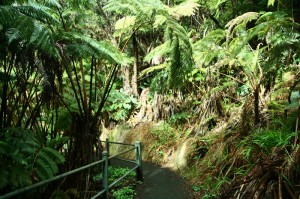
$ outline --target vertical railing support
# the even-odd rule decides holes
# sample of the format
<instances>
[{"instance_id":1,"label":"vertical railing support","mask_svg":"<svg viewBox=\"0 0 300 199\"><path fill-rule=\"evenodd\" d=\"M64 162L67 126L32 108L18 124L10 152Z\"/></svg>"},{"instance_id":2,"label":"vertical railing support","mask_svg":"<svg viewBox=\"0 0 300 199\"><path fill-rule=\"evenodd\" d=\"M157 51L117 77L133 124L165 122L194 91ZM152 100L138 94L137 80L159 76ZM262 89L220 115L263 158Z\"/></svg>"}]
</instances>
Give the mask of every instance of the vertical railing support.
<instances>
[{"instance_id":1,"label":"vertical railing support","mask_svg":"<svg viewBox=\"0 0 300 199\"><path fill-rule=\"evenodd\" d=\"M135 143L136 151L136 162L138 166L136 170L136 177L138 181L143 181L142 165L142 150L141 143L140 141L136 141Z\"/></svg>"},{"instance_id":2,"label":"vertical railing support","mask_svg":"<svg viewBox=\"0 0 300 199\"><path fill-rule=\"evenodd\" d=\"M108 158L110 155L110 149L109 138L106 138L105 145L107 153ZM110 160L108 160L108 165L110 165Z\"/></svg>"},{"instance_id":3,"label":"vertical railing support","mask_svg":"<svg viewBox=\"0 0 300 199\"><path fill-rule=\"evenodd\" d=\"M105 188L105 191L103 195L104 197L104 199L108 199L108 153L107 151L103 151L102 154L102 160L104 160L103 164L102 165L102 186L104 190Z\"/></svg>"}]
</instances>

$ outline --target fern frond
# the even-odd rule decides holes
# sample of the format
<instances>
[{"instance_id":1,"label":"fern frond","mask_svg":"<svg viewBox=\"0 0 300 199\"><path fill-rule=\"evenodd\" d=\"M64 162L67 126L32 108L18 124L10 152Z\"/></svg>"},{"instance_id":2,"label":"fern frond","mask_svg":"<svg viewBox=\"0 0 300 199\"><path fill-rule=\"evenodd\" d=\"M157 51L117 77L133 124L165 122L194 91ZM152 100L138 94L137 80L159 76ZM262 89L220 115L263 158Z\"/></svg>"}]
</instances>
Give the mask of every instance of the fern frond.
<instances>
[{"instance_id":1,"label":"fern frond","mask_svg":"<svg viewBox=\"0 0 300 199\"><path fill-rule=\"evenodd\" d=\"M50 32L47 27L40 22L32 18L21 13L17 8L13 7L7 8L9 7L0 7L0 21L5 20L4 25L7 25L6 30L6 35L8 39L8 45L15 41L22 42L30 48L33 47L39 49L47 54L57 58L59 58L59 54L56 47L55 48L55 43L51 33ZM8 14L8 17L5 19L2 18L4 14ZM9 14L6 12L12 12Z\"/></svg>"},{"instance_id":2,"label":"fern frond","mask_svg":"<svg viewBox=\"0 0 300 199\"><path fill-rule=\"evenodd\" d=\"M34 27L34 24L32 20L28 18L24 17L19 17L16 22L16 26L9 29L6 33L6 34L8 37L8 42L9 44L14 41L18 40L22 40L28 42L31 34Z\"/></svg>"},{"instance_id":3,"label":"fern frond","mask_svg":"<svg viewBox=\"0 0 300 199\"><path fill-rule=\"evenodd\" d=\"M57 151L52 148L48 147L44 147L43 149L43 153L44 151L47 155L47 156L51 157L51 158L55 163L60 164L64 163L65 159L63 155Z\"/></svg>"},{"instance_id":4,"label":"fern frond","mask_svg":"<svg viewBox=\"0 0 300 199\"><path fill-rule=\"evenodd\" d=\"M126 0L117 1L113 0L109 0L103 8L105 10L109 12L111 12L115 11L115 12L127 10L128 11L130 11L130 13L136 14L138 13L137 6L138 5L140 5L141 4L137 1L139 0L133 0L132 3L131 3Z\"/></svg>"},{"instance_id":5,"label":"fern frond","mask_svg":"<svg viewBox=\"0 0 300 199\"><path fill-rule=\"evenodd\" d=\"M37 176L38 174L39 179L44 180L48 179L54 176L53 175L53 174L51 170L48 166L46 162L44 162L44 160L40 158L38 159L37 159L35 163L36 170Z\"/></svg>"},{"instance_id":6,"label":"fern frond","mask_svg":"<svg viewBox=\"0 0 300 199\"><path fill-rule=\"evenodd\" d=\"M255 20L260 16L259 13L255 12L248 12L246 13L245 13L228 22L225 27L228 28L227 31L227 40L228 42L229 38L233 31L232 31L235 26L241 24L242 26L246 26L247 23L253 20Z\"/></svg>"},{"instance_id":7,"label":"fern frond","mask_svg":"<svg viewBox=\"0 0 300 199\"><path fill-rule=\"evenodd\" d=\"M0 158L2 154L7 154L8 150L9 152L8 144L6 142L0 141Z\"/></svg>"},{"instance_id":8,"label":"fern frond","mask_svg":"<svg viewBox=\"0 0 300 199\"><path fill-rule=\"evenodd\" d=\"M43 24L36 22L34 24L34 28L30 38L29 45L32 44L36 45L35 46L43 51L49 55L53 57L58 58L60 57L58 50L55 45L55 42L49 30Z\"/></svg>"},{"instance_id":9,"label":"fern frond","mask_svg":"<svg viewBox=\"0 0 300 199\"><path fill-rule=\"evenodd\" d=\"M171 52L172 50L171 57L171 64L169 68L169 70L168 83L169 87L175 86L177 82L178 79L182 79L181 78L180 76L183 74L177 72L179 71L179 70L182 66L181 53L179 45L179 41L178 37L175 37L172 42L171 47Z\"/></svg>"},{"instance_id":10,"label":"fern frond","mask_svg":"<svg viewBox=\"0 0 300 199\"><path fill-rule=\"evenodd\" d=\"M64 161L64 157L57 151L49 147L44 147L44 144L40 143L37 138L37 135L30 131L25 129L19 128L8 128L4 129L0 129L1 133L2 139L0 143L0 156L4 161L0 163L1 173L3 173L0 177L0 186L7 186L10 188L17 188L28 185L32 183L31 175L35 175L37 173L40 179L46 179L55 175L58 171L58 164L62 164ZM7 177L6 173L11 174ZM2 152L7 152L3 155ZM7 168L6 165L10 165Z\"/></svg>"},{"instance_id":11,"label":"fern frond","mask_svg":"<svg viewBox=\"0 0 300 199\"><path fill-rule=\"evenodd\" d=\"M290 45L296 43L298 43L299 39L299 34L297 31L300 25L292 21L292 19L288 17L286 13L278 12L267 12L260 16L256 22L256 26L248 30L249 34L248 35L248 40L249 40L256 36L260 39L265 39L266 43L271 45L271 48L275 48L279 46L283 47L286 45Z\"/></svg>"},{"instance_id":12,"label":"fern frond","mask_svg":"<svg viewBox=\"0 0 300 199\"><path fill-rule=\"evenodd\" d=\"M44 23L49 22L52 24L59 24L59 20L52 15L50 14L51 10L50 8L37 3L33 1L31 1L30 0L29 5L23 6L15 6L13 7L19 11L19 12L24 14L25 15L31 17Z\"/></svg>"},{"instance_id":13,"label":"fern frond","mask_svg":"<svg viewBox=\"0 0 300 199\"><path fill-rule=\"evenodd\" d=\"M160 71L155 77L152 81L150 87L150 91L154 93L155 92L159 93L163 93L166 92L166 91L168 87L167 82L168 78L168 74L166 70L162 70L164 71Z\"/></svg>"},{"instance_id":14,"label":"fern frond","mask_svg":"<svg viewBox=\"0 0 300 199\"><path fill-rule=\"evenodd\" d=\"M47 167L45 169L49 170L49 174L52 174L49 176L53 177L58 171L58 167L55 161L50 157L49 157L47 152L44 149L38 154L37 159L36 161L41 160L45 163L46 163Z\"/></svg>"},{"instance_id":15,"label":"fern frond","mask_svg":"<svg viewBox=\"0 0 300 199\"><path fill-rule=\"evenodd\" d=\"M9 183L9 178L8 165L3 163L1 160L0 167L0 171L1 169L0 176L0 190L6 187Z\"/></svg>"},{"instance_id":16,"label":"fern frond","mask_svg":"<svg viewBox=\"0 0 300 199\"><path fill-rule=\"evenodd\" d=\"M152 50L144 57L144 61L146 62L150 62L154 57L163 57L163 56L168 54L169 52L170 54L170 49L169 47L171 43L171 41L169 40L164 43L156 47Z\"/></svg>"},{"instance_id":17,"label":"fern frond","mask_svg":"<svg viewBox=\"0 0 300 199\"><path fill-rule=\"evenodd\" d=\"M224 42L226 34L225 30L218 29L208 33L204 38L198 41L194 44L193 43L194 54L194 58L197 64L197 65L202 66L202 65L207 66L213 63L211 62L217 58L217 60L223 60L226 56L226 51L224 47L222 46L222 42Z\"/></svg>"},{"instance_id":18,"label":"fern frond","mask_svg":"<svg viewBox=\"0 0 300 199\"><path fill-rule=\"evenodd\" d=\"M104 10L111 12L114 12L122 14L131 15L137 16L138 20L151 20L153 15L156 14L166 14L168 13L167 8L167 6L163 4L160 0L150 0L152 1L144 0L109 0L105 6L104 5Z\"/></svg>"},{"instance_id":19,"label":"fern frond","mask_svg":"<svg viewBox=\"0 0 300 199\"><path fill-rule=\"evenodd\" d=\"M268 0L268 6L274 6L275 2L275 0Z\"/></svg>"},{"instance_id":20,"label":"fern frond","mask_svg":"<svg viewBox=\"0 0 300 199\"><path fill-rule=\"evenodd\" d=\"M147 68L140 72L140 73L139 77L143 77L143 76L152 72L155 71L164 69L170 66L170 64L166 62L165 63L150 67Z\"/></svg>"},{"instance_id":21,"label":"fern frond","mask_svg":"<svg viewBox=\"0 0 300 199\"><path fill-rule=\"evenodd\" d=\"M197 3L197 0L186 0L178 5L171 8L169 8L169 14L174 17L179 18L184 16L189 17L193 15L195 15L194 14L200 6L201 5Z\"/></svg>"},{"instance_id":22,"label":"fern frond","mask_svg":"<svg viewBox=\"0 0 300 199\"><path fill-rule=\"evenodd\" d=\"M17 19L17 15L18 17L17 11L10 6L0 6L0 23L1 25L11 27L11 26Z\"/></svg>"},{"instance_id":23,"label":"fern frond","mask_svg":"<svg viewBox=\"0 0 300 199\"><path fill-rule=\"evenodd\" d=\"M28 172L24 171L24 169L18 165L10 165L10 167L9 169L11 172L9 176L9 183L12 188L13 189L14 189L27 186L33 183L30 176Z\"/></svg>"},{"instance_id":24,"label":"fern frond","mask_svg":"<svg viewBox=\"0 0 300 199\"><path fill-rule=\"evenodd\" d=\"M126 16L122 18L117 21L116 21L115 25L115 29L118 30L122 29L126 29L134 25L136 20L136 16Z\"/></svg>"},{"instance_id":25,"label":"fern frond","mask_svg":"<svg viewBox=\"0 0 300 199\"><path fill-rule=\"evenodd\" d=\"M45 5L52 7L61 8L62 7L59 1L60 0L47 0L45 3Z\"/></svg>"},{"instance_id":26,"label":"fern frond","mask_svg":"<svg viewBox=\"0 0 300 199\"><path fill-rule=\"evenodd\" d=\"M164 15L156 15L155 17L155 21L153 25L154 28L157 28L163 25L167 21L167 17Z\"/></svg>"},{"instance_id":27,"label":"fern frond","mask_svg":"<svg viewBox=\"0 0 300 199\"><path fill-rule=\"evenodd\" d=\"M172 19L169 19L167 22L167 29L165 35L165 40L171 40L175 37L178 37L181 47L182 48L186 50L191 56L192 54L192 50L191 43L190 43L188 35L185 29L176 21Z\"/></svg>"},{"instance_id":28,"label":"fern frond","mask_svg":"<svg viewBox=\"0 0 300 199\"><path fill-rule=\"evenodd\" d=\"M108 41L103 41L99 42L96 40L86 36L78 34L69 35L82 43L81 44L71 45L67 46L71 51L76 52L80 55L84 55L86 53L93 55L100 58L104 58L109 61L124 65L126 65L131 62L130 59L125 56L125 54L120 53L120 51ZM83 51L76 51L76 46L80 47L82 48L79 49Z\"/></svg>"}]
</instances>

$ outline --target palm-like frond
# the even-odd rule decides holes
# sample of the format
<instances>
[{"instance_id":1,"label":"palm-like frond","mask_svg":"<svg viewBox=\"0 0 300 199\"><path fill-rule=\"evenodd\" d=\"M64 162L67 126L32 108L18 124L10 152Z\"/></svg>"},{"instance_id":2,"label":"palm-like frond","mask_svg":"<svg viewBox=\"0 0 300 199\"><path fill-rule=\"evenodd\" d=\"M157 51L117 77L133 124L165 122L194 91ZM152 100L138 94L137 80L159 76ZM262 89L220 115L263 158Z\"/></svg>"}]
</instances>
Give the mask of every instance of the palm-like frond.
<instances>
[{"instance_id":1,"label":"palm-like frond","mask_svg":"<svg viewBox=\"0 0 300 199\"><path fill-rule=\"evenodd\" d=\"M154 58L157 57L163 57L170 53L170 46L171 42L172 41L168 40L166 42L156 47L152 50L145 56L144 61L149 62Z\"/></svg>"},{"instance_id":2,"label":"palm-like frond","mask_svg":"<svg viewBox=\"0 0 300 199\"><path fill-rule=\"evenodd\" d=\"M182 3L178 5L171 8L169 8L169 14L176 17L177 18L179 18L183 16L187 16L188 17L194 15L197 10L200 6L201 5L197 3L197 0L187 0Z\"/></svg>"},{"instance_id":3,"label":"palm-like frond","mask_svg":"<svg viewBox=\"0 0 300 199\"><path fill-rule=\"evenodd\" d=\"M0 24L4 24L4 30L6 34L8 40L8 44L15 42L21 43L27 47L31 47L33 46L37 49L39 49L52 56L57 58L59 56L54 40L53 35L50 31L48 25L46 25L42 22L34 18L42 19L50 21L50 14L46 14L46 11L42 9L38 9L36 4L35 7L29 6L0 6Z\"/></svg>"},{"instance_id":4,"label":"palm-like frond","mask_svg":"<svg viewBox=\"0 0 300 199\"><path fill-rule=\"evenodd\" d=\"M35 21L33 30L31 34L29 44L32 44L43 51L48 55L53 57L58 58L60 57L58 50L55 44L55 39L54 41L53 34L49 31L48 27L38 22L36 22Z\"/></svg>"},{"instance_id":5,"label":"palm-like frond","mask_svg":"<svg viewBox=\"0 0 300 199\"><path fill-rule=\"evenodd\" d=\"M269 12L262 14L258 19L256 23L257 25L249 30L249 37L247 38L251 39L255 36L258 36L259 39L265 39L266 43L272 45L272 47L288 45L290 45L299 41L299 33L297 32L297 28L299 28L299 24L296 23L292 21L292 19L288 17L285 13L281 12Z\"/></svg>"},{"instance_id":6,"label":"palm-like frond","mask_svg":"<svg viewBox=\"0 0 300 199\"><path fill-rule=\"evenodd\" d=\"M241 28L241 25L244 30L245 28L247 23L258 18L259 17L259 13L253 12L248 12L244 14L239 16L234 19L233 19L226 24L227 29L228 27L227 34L227 42L229 39L230 35L234 33L235 31L233 30L237 30ZM233 27L237 26L236 27L236 28Z\"/></svg>"},{"instance_id":7,"label":"palm-like frond","mask_svg":"<svg viewBox=\"0 0 300 199\"><path fill-rule=\"evenodd\" d=\"M204 38L198 41L194 44L193 43L194 54L194 58L198 66L207 66L212 63L213 60L215 59L219 60L224 58L225 56L226 58L226 51L224 47L222 45L225 40L226 33L224 30L218 29L208 33Z\"/></svg>"},{"instance_id":8,"label":"palm-like frond","mask_svg":"<svg viewBox=\"0 0 300 199\"><path fill-rule=\"evenodd\" d=\"M144 77L143 76L150 73L154 71L162 70L171 66L170 65L169 63L164 63L162 64L161 64L153 66L147 68L142 71L141 70L140 77Z\"/></svg>"},{"instance_id":9,"label":"palm-like frond","mask_svg":"<svg viewBox=\"0 0 300 199\"><path fill-rule=\"evenodd\" d=\"M168 21L167 19L167 26L166 31L164 35L164 37L166 41L171 40L175 37L174 36L178 37L180 43L180 47L186 51L187 54L188 52L191 56L192 54L192 48L188 35L186 31L178 22L173 19L169 19Z\"/></svg>"},{"instance_id":10,"label":"palm-like frond","mask_svg":"<svg viewBox=\"0 0 300 199\"><path fill-rule=\"evenodd\" d=\"M134 25L136 20L136 16L126 16L118 20L115 24L115 28L116 30L121 29L126 29Z\"/></svg>"},{"instance_id":11,"label":"palm-like frond","mask_svg":"<svg viewBox=\"0 0 300 199\"><path fill-rule=\"evenodd\" d=\"M80 56L78 57L86 56L90 56L101 57L114 63L116 63L126 65L131 62L129 58L128 58L109 42L107 41L98 41L92 38L76 33L77 34L73 33L71 34L67 34L67 39L75 41L76 42L67 46L68 50L69 53L73 56Z\"/></svg>"},{"instance_id":12,"label":"palm-like frond","mask_svg":"<svg viewBox=\"0 0 300 199\"><path fill-rule=\"evenodd\" d=\"M29 1L31 2L27 5L23 6L13 6L16 10L23 14L32 18L36 20L38 20L44 23L59 24L59 21L55 15L50 13L53 13L50 8L41 4L36 3L33 1Z\"/></svg>"},{"instance_id":13,"label":"palm-like frond","mask_svg":"<svg viewBox=\"0 0 300 199\"><path fill-rule=\"evenodd\" d=\"M158 13L162 12L167 13L166 6L159 0L154 0L150 1L146 0L109 0L104 7L105 11L120 13L124 14L139 15L143 13L144 16L151 17L152 13L154 9L159 12Z\"/></svg>"}]
</instances>

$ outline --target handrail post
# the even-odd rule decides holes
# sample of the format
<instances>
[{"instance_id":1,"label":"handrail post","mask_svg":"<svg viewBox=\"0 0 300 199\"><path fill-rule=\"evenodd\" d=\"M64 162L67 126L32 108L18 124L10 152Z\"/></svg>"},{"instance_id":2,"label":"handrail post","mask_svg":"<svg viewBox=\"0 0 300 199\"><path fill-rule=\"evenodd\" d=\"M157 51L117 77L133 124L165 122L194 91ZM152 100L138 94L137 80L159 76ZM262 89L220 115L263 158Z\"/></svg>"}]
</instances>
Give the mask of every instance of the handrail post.
<instances>
[{"instance_id":1,"label":"handrail post","mask_svg":"<svg viewBox=\"0 0 300 199\"><path fill-rule=\"evenodd\" d=\"M104 195L104 199L108 199L108 188L109 190L108 183L108 153L107 151L103 151L102 154L102 160L104 160L103 164L102 165L102 186L104 190L105 188L105 191L103 195Z\"/></svg>"},{"instance_id":2,"label":"handrail post","mask_svg":"<svg viewBox=\"0 0 300 199\"><path fill-rule=\"evenodd\" d=\"M110 155L110 149L109 138L106 138L105 145L107 153L108 158ZM110 160L108 160L108 165L110 165Z\"/></svg>"},{"instance_id":3,"label":"handrail post","mask_svg":"<svg viewBox=\"0 0 300 199\"><path fill-rule=\"evenodd\" d=\"M136 151L136 162L138 166L136 170L136 177L138 181L143 181L142 165L142 152L141 143L140 141L136 141L135 143Z\"/></svg>"}]
</instances>

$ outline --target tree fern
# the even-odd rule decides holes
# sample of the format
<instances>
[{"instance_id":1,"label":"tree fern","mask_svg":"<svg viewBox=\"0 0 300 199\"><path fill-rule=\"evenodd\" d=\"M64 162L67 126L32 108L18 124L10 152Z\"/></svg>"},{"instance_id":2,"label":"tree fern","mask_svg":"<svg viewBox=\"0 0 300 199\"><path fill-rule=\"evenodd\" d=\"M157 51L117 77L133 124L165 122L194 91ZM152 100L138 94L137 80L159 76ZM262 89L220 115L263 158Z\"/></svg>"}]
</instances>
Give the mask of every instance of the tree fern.
<instances>
[{"instance_id":1,"label":"tree fern","mask_svg":"<svg viewBox=\"0 0 300 199\"><path fill-rule=\"evenodd\" d=\"M125 15L118 21L116 23L115 27L120 31L132 33L132 29L142 30L151 32L153 28L148 28L147 24L153 24L157 31L163 31L164 33L163 43L158 45L145 56L144 60L148 62L158 56L165 58L166 64L160 66L165 66L166 73L162 74L168 74L167 80L168 84L168 88L178 89L179 81L183 84L186 82L187 75L190 71L194 64L193 58L192 56L193 52L187 31L180 24L173 15L180 16L189 16L194 13L196 9L200 6L196 1L188 0L178 6L171 8L163 4L159 1L133 0L135 1L124 0L120 1L110 0L104 8L108 11L115 12ZM150 71L154 71L156 69L162 69L165 67L153 67L147 71L147 69L141 74L145 74ZM155 80L162 79L160 78L155 78Z\"/></svg>"}]
</instances>

